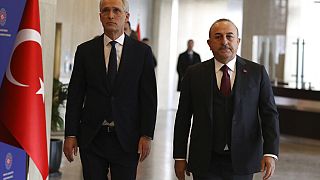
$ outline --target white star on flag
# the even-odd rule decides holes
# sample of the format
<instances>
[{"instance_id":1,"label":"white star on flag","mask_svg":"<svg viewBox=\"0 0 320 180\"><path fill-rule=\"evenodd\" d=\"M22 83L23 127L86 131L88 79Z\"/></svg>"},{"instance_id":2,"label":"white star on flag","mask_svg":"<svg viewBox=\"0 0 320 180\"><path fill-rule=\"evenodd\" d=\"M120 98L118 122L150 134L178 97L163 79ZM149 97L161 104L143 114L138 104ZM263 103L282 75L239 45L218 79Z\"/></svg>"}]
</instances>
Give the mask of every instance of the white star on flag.
<instances>
[{"instance_id":1,"label":"white star on flag","mask_svg":"<svg viewBox=\"0 0 320 180\"><path fill-rule=\"evenodd\" d=\"M43 102L44 104L44 84L41 78L39 78L40 82L40 87L41 85L40 89L35 93L37 94L41 94L42 96Z\"/></svg>"}]
</instances>

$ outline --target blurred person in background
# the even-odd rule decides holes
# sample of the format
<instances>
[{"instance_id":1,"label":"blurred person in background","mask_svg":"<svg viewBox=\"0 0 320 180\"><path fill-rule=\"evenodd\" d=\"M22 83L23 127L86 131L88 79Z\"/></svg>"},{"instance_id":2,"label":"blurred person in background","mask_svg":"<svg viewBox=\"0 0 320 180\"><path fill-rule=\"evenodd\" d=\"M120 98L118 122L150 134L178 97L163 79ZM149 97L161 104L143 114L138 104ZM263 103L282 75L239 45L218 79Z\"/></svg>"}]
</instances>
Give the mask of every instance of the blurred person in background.
<instances>
[{"instance_id":1,"label":"blurred person in background","mask_svg":"<svg viewBox=\"0 0 320 180\"><path fill-rule=\"evenodd\" d=\"M188 67L195 64L200 63L201 61L200 55L194 51L193 52L194 42L191 38L187 43L187 50L179 55L177 64L178 80L177 91L181 91L181 83L184 76Z\"/></svg>"}]
</instances>

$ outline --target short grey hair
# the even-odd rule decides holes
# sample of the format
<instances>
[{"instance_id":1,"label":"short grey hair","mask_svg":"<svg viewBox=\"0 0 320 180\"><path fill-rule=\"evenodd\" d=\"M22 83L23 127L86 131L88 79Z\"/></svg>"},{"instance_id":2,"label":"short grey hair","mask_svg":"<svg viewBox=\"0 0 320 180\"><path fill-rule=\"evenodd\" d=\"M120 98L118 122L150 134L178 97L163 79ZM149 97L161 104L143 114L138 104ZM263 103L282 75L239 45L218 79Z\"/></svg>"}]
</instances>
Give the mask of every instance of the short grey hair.
<instances>
[{"instance_id":1,"label":"short grey hair","mask_svg":"<svg viewBox=\"0 0 320 180\"><path fill-rule=\"evenodd\" d=\"M128 0L122 0L122 2L124 6L123 8L125 12L129 13L129 4ZM102 2L105 0L100 0L99 7L100 9L99 10L101 11Z\"/></svg>"}]
</instances>

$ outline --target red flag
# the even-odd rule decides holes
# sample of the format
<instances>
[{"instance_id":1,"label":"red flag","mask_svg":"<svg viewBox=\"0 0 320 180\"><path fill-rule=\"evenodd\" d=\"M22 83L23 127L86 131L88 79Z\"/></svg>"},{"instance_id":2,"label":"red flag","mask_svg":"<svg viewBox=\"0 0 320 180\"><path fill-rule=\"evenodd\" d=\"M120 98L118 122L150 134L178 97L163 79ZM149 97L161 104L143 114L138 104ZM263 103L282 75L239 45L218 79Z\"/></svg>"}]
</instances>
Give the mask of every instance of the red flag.
<instances>
[{"instance_id":1,"label":"red flag","mask_svg":"<svg viewBox=\"0 0 320 180\"><path fill-rule=\"evenodd\" d=\"M140 25L140 24L139 22L137 25L137 29L136 30L138 39L140 42L141 38Z\"/></svg>"},{"instance_id":2,"label":"red flag","mask_svg":"<svg viewBox=\"0 0 320 180\"><path fill-rule=\"evenodd\" d=\"M7 71L0 90L0 127L9 130L6 132L0 132L0 139L15 145L18 143L32 159L42 175L43 179L46 179L48 175L48 155L47 150L46 127L44 101L44 89L42 63L42 54L40 28L39 7L38 0L27 0L23 15L13 50L11 60L8 66ZM16 141L11 140L13 136ZM8 131L12 136L8 136Z\"/></svg>"}]
</instances>

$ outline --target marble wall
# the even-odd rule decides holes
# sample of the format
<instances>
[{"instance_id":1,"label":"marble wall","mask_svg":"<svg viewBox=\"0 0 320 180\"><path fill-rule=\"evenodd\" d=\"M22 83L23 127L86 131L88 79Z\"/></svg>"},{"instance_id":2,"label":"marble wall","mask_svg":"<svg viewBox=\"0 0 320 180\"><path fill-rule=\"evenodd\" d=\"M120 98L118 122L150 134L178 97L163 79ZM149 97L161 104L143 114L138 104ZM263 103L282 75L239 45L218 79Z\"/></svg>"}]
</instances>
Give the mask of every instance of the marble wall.
<instances>
[{"instance_id":1,"label":"marble wall","mask_svg":"<svg viewBox=\"0 0 320 180\"><path fill-rule=\"evenodd\" d=\"M61 62L60 77L66 84L69 80L71 71L68 71L67 66L73 63L74 54L78 45L93 38L98 35L101 35L103 32L99 19L99 0L66 0L57 0L56 17L56 22L62 24L61 41Z\"/></svg>"},{"instance_id":2,"label":"marble wall","mask_svg":"<svg viewBox=\"0 0 320 180\"><path fill-rule=\"evenodd\" d=\"M57 0L56 22L62 24L61 52L61 61L60 78L63 82L68 83L71 73L71 69L68 68L73 66L73 60L76 49L78 45L93 38L98 35L100 35L103 33L103 29L99 19L99 0L90 1L86 0ZM140 25L141 35L143 37L148 37L152 39L152 19L153 1L147 0L129 0L130 16L131 28L135 30L139 21Z\"/></svg>"},{"instance_id":3,"label":"marble wall","mask_svg":"<svg viewBox=\"0 0 320 180\"><path fill-rule=\"evenodd\" d=\"M286 35L286 3L284 7L279 3L282 1L287 2L287 0L267 0L269 1L261 0L243 0L243 20L242 39L241 43L242 43L241 55L246 58L250 59L252 58L252 54L253 36L265 36Z\"/></svg>"}]
</instances>

